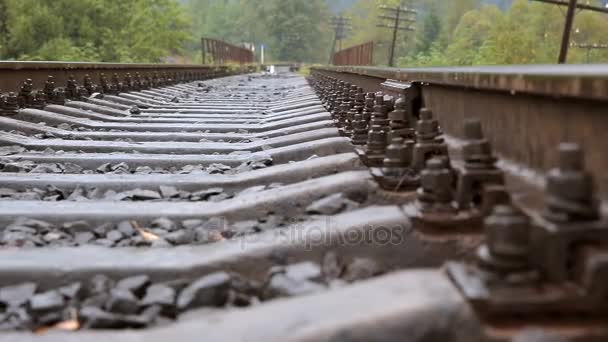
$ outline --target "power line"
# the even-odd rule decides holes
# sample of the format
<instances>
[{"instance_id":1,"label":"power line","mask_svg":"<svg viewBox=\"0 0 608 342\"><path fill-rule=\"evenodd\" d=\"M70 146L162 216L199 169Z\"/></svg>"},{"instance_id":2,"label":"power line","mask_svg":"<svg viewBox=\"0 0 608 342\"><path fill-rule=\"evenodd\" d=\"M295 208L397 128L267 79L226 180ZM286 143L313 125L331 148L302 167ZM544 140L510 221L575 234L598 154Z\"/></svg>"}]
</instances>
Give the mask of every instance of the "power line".
<instances>
[{"instance_id":1,"label":"power line","mask_svg":"<svg viewBox=\"0 0 608 342\"><path fill-rule=\"evenodd\" d=\"M586 10L604 13L608 13L608 4L605 8L594 6L587 4L579 4L577 0L571 0L567 1L559 0L531 0L534 1L568 7L564 27L558 60L558 64L564 64L567 60L568 50L570 46L570 40L573 24L577 9Z\"/></svg>"},{"instance_id":2,"label":"power line","mask_svg":"<svg viewBox=\"0 0 608 342\"><path fill-rule=\"evenodd\" d=\"M351 19L341 15L339 16L333 16L331 19L331 24L333 28L334 32L334 37L331 54L330 55L330 64L336 51L336 45L338 46L338 50L342 50L342 41L347 38L349 32L352 28L351 23Z\"/></svg>"},{"instance_id":3,"label":"power line","mask_svg":"<svg viewBox=\"0 0 608 342\"><path fill-rule=\"evenodd\" d=\"M600 7L587 4L576 4L576 8L582 10L586 10L604 13L608 14L608 2L607 2L605 7ZM563 6L568 6L569 2L568 1L560 0L531 0L534 1L541 2L545 3L558 5Z\"/></svg>"},{"instance_id":4,"label":"power line","mask_svg":"<svg viewBox=\"0 0 608 342\"><path fill-rule=\"evenodd\" d=\"M417 11L406 7L402 3L397 7L380 6L379 9L388 13L377 16L382 21L375 26L382 28L388 28L393 29L392 42L390 46L388 66L394 66L394 57L398 31L415 31L414 26L401 26L406 23L415 23L416 21L415 16L414 18L406 17L406 15L411 14L417 15ZM385 23L387 19L389 22Z\"/></svg>"},{"instance_id":5,"label":"power line","mask_svg":"<svg viewBox=\"0 0 608 342\"><path fill-rule=\"evenodd\" d=\"M592 43L593 44L587 43L573 43L569 46L576 48L587 50L586 53L586 62L589 63L590 61L590 54L592 50L597 50L608 49L608 44L604 44Z\"/></svg>"}]
</instances>

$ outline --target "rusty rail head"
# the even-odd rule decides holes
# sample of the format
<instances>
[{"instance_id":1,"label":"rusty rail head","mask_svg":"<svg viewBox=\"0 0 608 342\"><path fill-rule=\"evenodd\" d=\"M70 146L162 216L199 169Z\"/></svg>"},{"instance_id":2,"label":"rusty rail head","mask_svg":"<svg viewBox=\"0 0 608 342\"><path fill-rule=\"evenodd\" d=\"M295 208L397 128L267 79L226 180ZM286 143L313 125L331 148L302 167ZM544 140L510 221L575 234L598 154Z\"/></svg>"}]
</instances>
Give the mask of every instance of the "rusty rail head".
<instances>
[{"instance_id":1,"label":"rusty rail head","mask_svg":"<svg viewBox=\"0 0 608 342\"><path fill-rule=\"evenodd\" d=\"M249 64L254 62L253 52L247 48L236 46L221 40L206 38L202 38L201 45L202 43L202 53L203 63L207 62L220 65L228 63Z\"/></svg>"},{"instance_id":2,"label":"rusty rail head","mask_svg":"<svg viewBox=\"0 0 608 342\"><path fill-rule=\"evenodd\" d=\"M484 90L491 90L507 92L514 95L519 93L557 97L566 97L608 101L608 64L598 65L537 65L503 66L453 67L423 68L390 68L355 66L333 66L317 67L313 70L337 73L347 77L367 78L371 80L375 79L379 91L381 83L388 79L411 82L418 82L430 84Z\"/></svg>"},{"instance_id":3,"label":"rusty rail head","mask_svg":"<svg viewBox=\"0 0 608 342\"><path fill-rule=\"evenodd\" d=\"M358 45L339 51L335 53L332 60L334 65L342 66L347 65L358 66L373 65L373 55L374 43L370 41L362 44Z\"/></svg>"},{"instance_id":4,"label":"rusty rail head","mask_svg":"<svg viewBox=\"0 0 608 342\"><path fill-rule=\"evenodd\" d=\"M65 62L0 62L0 92L18 92L25 79L31 79L34 88L39 89L43 88L49 76L53 76L56 87L65 87L72 76L78 84L84 84L87 77L97 84L104 83L100 80L105 76L109 82L115 75L120 80L136 78L140 79L153 78L176 81L197 80L250 71L250 66L243 66L239 69L232 69L225 66L195 65L152 64Z\"/></svg>"}]
</instances>

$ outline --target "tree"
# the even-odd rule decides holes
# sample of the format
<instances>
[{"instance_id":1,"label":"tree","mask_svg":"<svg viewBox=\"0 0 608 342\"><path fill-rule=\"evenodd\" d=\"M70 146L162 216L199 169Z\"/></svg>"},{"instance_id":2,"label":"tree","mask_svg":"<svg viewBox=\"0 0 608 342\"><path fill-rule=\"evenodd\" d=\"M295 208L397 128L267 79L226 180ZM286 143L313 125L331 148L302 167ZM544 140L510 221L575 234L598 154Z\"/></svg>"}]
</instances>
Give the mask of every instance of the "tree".
<instances>
[{"instance_id":1,"label":"tree","mask_svg":"<svg viewBox=\"0 0 608 342\"><path fill-rule=\"evenodd\" d=\"M3 0L6 7L6 45L2 51L4 59L57 60L75 60L121 62L161 62L173 52L181 52L184 42L191 38L188 33L189 23L180 4L173 0L126 0L120 1L98 0L81 0L77 1L61 0L48 1L28 0Z\"/></svg>"},{"instance_id":2,"label":"tree","mask_svg":"<svg viewBox=\"0 0 608 342\"><path fill-rule=\"evenodd\" d=\"M428 11L424 19L423 25L420 37L418 39L419 42L417 47L417 51L424 53L428 52L431 47L437 40L440 34L441 30L441 25L440 18L438 12L437 5L433 2L429 7Z\"/></svg>"},{"instance_id":3,"label":"tree","mask_svg":"<svg viewBox=\"0 0 608 342\"><path fill-rule=\"evenodd\" d=\"M453 37L447 48L446 53L453 65L470 65L476 62L477 57L481 48L488 38L494 24L503 20L503 14L497 7L493 6L484 6L480 9L470 11L464 14L454 32Z\"/></svg>"},{"instance_id":4,"label":"tree","mask_svg":"<svg viewBox=\"0 0 608 342\"><path fill-rule=\"evenodd\" d=\"M194 37L205 37L221 39L235 44L250 43L257 45L263 44L267 46L267 60L305 62L326 62L331 36L327 6L325 0L239 0L216 1L210 0L190 0L189 7L194 19ZM200 55L200 46L192 46L192 52Z\"/></svg>"}]
</instances>

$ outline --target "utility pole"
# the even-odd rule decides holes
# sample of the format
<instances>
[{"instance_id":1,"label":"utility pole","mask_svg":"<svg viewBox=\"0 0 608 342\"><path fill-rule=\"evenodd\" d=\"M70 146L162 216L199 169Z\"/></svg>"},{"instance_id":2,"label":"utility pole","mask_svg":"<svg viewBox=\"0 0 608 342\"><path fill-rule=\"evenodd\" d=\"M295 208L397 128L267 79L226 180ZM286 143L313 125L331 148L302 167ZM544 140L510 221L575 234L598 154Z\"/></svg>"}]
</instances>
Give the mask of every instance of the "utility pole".
<instances>
[{"instance_id":1,"label":"utility pole","mask_svg":"<svg viewBox=\"0 0 608 342\"><path fill-rule=\"evenodd\" d=\"M570 45L570 38L573 24L577 9L604 13L608 13L608 7L604 7L604 8L587 4L579 4L577 0L531 0L561 6L568 6L567 10L564 28L558 61L559 64L564 64L567 60L568 49Z\"/></svg>"},{"instance_id":2,"label":"utility pole","mask_svg":"<svg viewBox=\"0 0 608 342\"><path fill-rule=\"evenodd\" d=\"M336 44L338 47L338 51L342 50L342 41L347 38L348 31L351 29L350 22L352 21L348 18L347 18L342 15L338 16L331 17L331 23L334 30L334 39L331 52L330 59L330 64L334 63L333 62L333 57L336 52Z\"/></svg>"},{"instance_id":3,"label":"utility pole","mask_svg":"<svg viewBox=\"0 0 608 342\"><path fill-rule=\"evenodd\" d=\"M566 63L567 59L568 51L570 40L571 33L574 20L577 2L579 0L570 0L568 6L562 39L559 57L557 63L562 64Z\"/></svg>"},{"instance_id":4,"label":"utility pole","mask_svg":"<svg viewBox=\"0 0 608 342\"><path fill-rule=\"evenodd\" d=\"M398 31L415 31L415 28L411 26L402 26L403 23L414 23L416 22L415 18L405 17L409 14L417 14L417 11L411 9L403 6L403 2L399 6L395 7L382 6L379 8L387 13L379 16L382 21L377 27L392 29L392 42L390 46L388 66L393 67L394 65L394 58L396 46ZM384 21L389 20L388 24Z\"/></svg>"},{"instance_id":5,"label":"utility pole","mask_svg":"<svg viewBox=\"0 0 608 342\"><path fill-rule=\"evenodd\" d=\"M582 44L572 43L571 46L572 47L588 50L586 52L586 63L589 63L590 59L590 54L592 50L608 49L608 44L596 44L598 43L590 44Z\"/></svg>"}]
</instances>

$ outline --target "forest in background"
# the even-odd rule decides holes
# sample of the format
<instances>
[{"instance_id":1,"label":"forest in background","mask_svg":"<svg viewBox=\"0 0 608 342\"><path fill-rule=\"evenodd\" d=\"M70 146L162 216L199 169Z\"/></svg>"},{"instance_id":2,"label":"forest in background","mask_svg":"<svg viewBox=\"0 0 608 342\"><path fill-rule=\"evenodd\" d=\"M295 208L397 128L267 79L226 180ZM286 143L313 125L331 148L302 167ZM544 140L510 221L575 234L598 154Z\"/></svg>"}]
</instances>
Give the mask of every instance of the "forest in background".
<instances>
[{"instance_id":1,"label":"forest in background","mask_svg":"<svg viewBox=\"0 0 608 342\"><path fill-rule=\"evenodd\" d=\"M563 7L525 0L449 0L413 0L414 7L418 10L416 32L400 32L397 46L398 66L477 65L556 63L564 25L565 11ZM352 33L344 44L348 46L371 40L381 43L376 50L375 61L380 64L386 64L390 30L375 27L379 13L379 3L395 6L399 0L386 0L366 1L358 1L347 13L352 19L353 25ZM608 44L608 14L580 10L576 16L571 42L578 44ZM588 51L574 47L570 51L568 61L572 63L589 63L608 62L608 49ZM589 4L605 7L608 2L604 0L588 0Z\"/></svg>"},{"instance_id":2,"label":"forest in background","mask_svg":"<svg viewBox=\"0 0 608 342\"><path fill-rule=\"evenodd\" d=\"M200 62L200 37L222 39L238 45L245 43L255 44L258 57L260 44L266 46L266 61L282 61L327 63L334 36L330 19L332 15L343 14L351 18L352 28L342 45L346 47L371 40L376 41L375 62L379 65L386 65L391 34L390 29L378 28L381 5L396 6L400 0L84 0L0 0L0 58L11 60L48 60L126 62ZM522 0L404 0L408 5L418 10L416 32L399 32L396 51L399 66L421 66L502 64L555 63L563 27L565 9L557 6ZM572 39L574 43L608 44L608 15L586 11L577 13ZM608 49L586 50L572 47L569 57L571 63L608 62ZM588 0L593 5L606 6L607 0Z\"/></svg>"}]
</instances>

